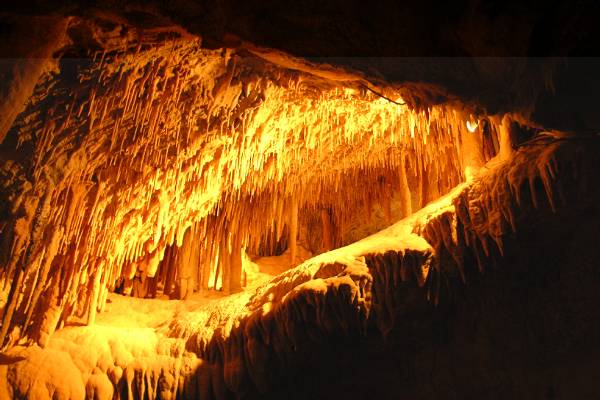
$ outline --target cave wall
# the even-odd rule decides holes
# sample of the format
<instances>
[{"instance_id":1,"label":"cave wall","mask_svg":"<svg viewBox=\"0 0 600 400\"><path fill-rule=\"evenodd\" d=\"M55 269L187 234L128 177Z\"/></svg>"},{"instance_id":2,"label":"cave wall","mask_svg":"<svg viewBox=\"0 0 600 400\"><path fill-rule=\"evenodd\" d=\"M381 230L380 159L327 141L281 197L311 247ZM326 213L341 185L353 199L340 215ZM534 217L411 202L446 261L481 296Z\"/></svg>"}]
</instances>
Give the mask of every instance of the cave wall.
<instances>
[{"instance_id":1,"label":"cave wall","mask_svg":"<svg viewBox=\"0 0 600 400\"><path fill-rule=\"evenodd\" d=\"M339 395L359 399L369 394L384 398L440 398L568 397L593 395L598 340L596 250L593 245L598 231L598 189L589 178L599 171L597 140L576 138L558 140L544 136L516 151L511 161L500 164L382 232L343 248L318 256L281 275L252 293L245 292L204 308L184 312L159 329L120 330L112 327L73 327L59 331L50 339L48 348L15 346L4 355L10 363L0 368L0 373L7 373L7 393L22 397L35 390L50 397L89 396L148 398L198 397L211 398L321 398ZM47 373L28 374L36 361L43 371L52 370L45 362L52 355L63 358L74 379L61 380Z\"/></svg>"},{"instance_id":2,"label":"cave wall","mask_svg":"<svg viewBox=\"0 0 600 400\"><path fill-rule=\"evenodd\" d=\"M598 222L597 187L589 180L600 165L593 157L598 142L593 139L582 139L578 143L592 151L559 151L532 149L518 151L539 155L543 150L555 154L549 158L524 158L496 174L492 180L489 175L462 193L454 202L456 213L447 210L418 228L435 250L436 265L440 268L440 286L428 286L442 291L434 302L426 290L396 288L394 294L383 297L387 305L392 297L398 303L386 320L394 322L384 338L339 337L321 348L274 394L272 399L285 394L294 398L326 398L332 396L363 398L367 396L388 399L407 397L421 399L450 398L593 398L596 394L594 383L598 376L598 340L600 333L597 308L599 276L597 269L598 250L595 244L600 226ZM375 282L391 284L388 267L394 264L395 255L391 253L366 260ZM547 193L538 168L553 165L552 191ZM516 173L519 164L529 170ZM515 176L521 183L511 189ZM381 296L382 291L374 284L374 292ZM428 285L435 282L430 275Z\"/></svg>"},{"instance_id":3,"label":"cave wall","mask_svg":"<svg viewBox=\"0 0 600 400\"><path fill-rule=\"evenodd\" d=\"M298 18L290 18L276 5L253 16L251 3L238 8L226 2L159 4L144 1L117 12L105 6L93 9L77 4L59 4L50 17L40 17L47 9L26 3L13 5L2 21L12 21L14 27L0 33L6 36L34 24L32 51L17 52L5 41L3 67L2 140L1 279L6 293L0 341L7 348L25 339L49 347L54 330L76 317L91 325L118 277L157 274L166 249L186 248L186 234L203 243L196 279L204 287L220 267L229 291L238 290L240 249L258 252L265 233L278 239L300 219L300 239L333 230L327 242L312 244L316 252L343 245L379 228L379 218L389 220L395 193L398 216L408 215L465 179L471 161L465 120L485 117L496 135L504 122L487 114L506 112L528 128L574 130L576 140L590 140L597 129L593 96L580 96L573 83L595 92L579 72L594 71L594 61L569 64L555 58L406 58L397 56L439 55L435 43L451 43L452 55L527 55L543 46L547 22L564 21L546 44L553 56L585 51L586 40L570 43L577 25L585 37L592 28L582 3L566 7L575 14L523 15L511 31L506 18L523 9L512 3L496 8L474 3L432 16L433 31L418 23L395 24L418 14L425 3L403 9L373 7L376 22L355 22L343 17L361 5L334 6L329 16L308 19L321 4L296 3ZM500 173L466 196L484 200L482 207L472 207L464 197L454 205L465 232L453 243L448 214L417 231L432 245L426 267L415 254L370 258L342 284L336 279L292 293L274 317L255 317L284 327L274 336L297 332L301 344L314 350L315 356L273 361L267 350L254 349L255 363L244 371L237 343L249 334L236 331L232 337L174 328L172 333L188 352L181 387L164 389L192 395L205 390L216 396L274 394L275 398L292 387L300 397L311 378L321 394L336 390L356 394L351 382L368 382L357 390L385 394L391 388L428 399L445 393L456 397L585 394L595 360L577 357L587 349L594 355L598 330L594 323L593 242L598 212L587 202L598 194L581 192L566 203L577 205L565 212L563 194L577 189L552 186L561 162L545 157L556 150L553 144L534 140L523 146L539 146L541 156L503 187ZM412 313L402 314L375 301L370 329L383 334L383 340L362 337L368 304L364 281L389 283L407 264L416 281L398 292L414 301ZM90 387L111 385L143 396L145 380L168 376L159 362L151 373L131 365L124 377L103 370L85 371ZM337 316L339 303L352 300L338 321L309 320L314 326L325 329L327 340L307 339L298 332L307 327L296 311L311 303ZM390 371L351 365L346 347L360 343L357 358L373 359ZM451 294L442 290L445 275L463 284ZM585 177L596 175L593 168L572 178L584 188L592 187ZM264 371L281 367L281 373L302 372L280 381ZM591 222L577 230L557 220L581 221L586 215ZM371 226L355 227L356 217L370 213ZM160 353L176 365L183 349ZM330 360L353 366L346 376L335 374L344 370ZM318 30L320 37L305 35L307 24ZM209 363L195 375L198 357ZM283 280L280 296L295 286ZM33 346L29 359L45 353ZM389 292L379 287L373 296L386 296ZM364 187L384 176L383 185ZM533 208L518 200L531 196ZM445 262L443 267L431 260L432 254ZM270 302L252 301L253 308ZM386 384L373 387L379 376ZM331 226L322 221L325 209ZM300 280L316 277L314 270ZM281 338L280 349L291 345ZM563 106L565 92L572 101ZM573 377L566 383L556 375ZM481 137L469 144L482 146ZM392 385L399 375L403 385ZM582 297L571 296L580 287ZM223 356L223 347L235 353Z\"/></svg>"},{"instance_id":4,"label":"cave wall","mask_svg":"<svg viewBox=\"0 0 600 400\"><path fill-rule=\"evenodd\" d=\"M450 105L435 105L419 110L402 101L402 91L387 89L384 96L355 76L334 67L322 70L304 61L285 57L305 69L291 69L269 61L264 49L261 57L244 49L205 49L200 38L175 27L158 25L142 29L109 19L72 17L65 22L66 44L54 53L55 70L41 75L29 100L2 142L3 227L2 280L9 289L3 312L2 339L4 346L26 336L43 345L54 330L73 316L91 325L119 278L154 277L169 245L182 246L186 232L192 225L202 254L195 280L204 288L219 277L226 292L240 290L242 249L256 255L264 233L271 232L280 238L285 225L290 226L290 248L294 251L292 226L301 218L329 209L340 233L354 215L371 212L374 203L387 204L394 191L402 193L405 208L417 198L418 207L460 182L468 165L484 161L464 149L482 140L465 129L466 111ZM359 189L382 176L388 181L365 192ZM340 237L331 239L331 248L348 242Z\"/></svg>"}]
</instances>

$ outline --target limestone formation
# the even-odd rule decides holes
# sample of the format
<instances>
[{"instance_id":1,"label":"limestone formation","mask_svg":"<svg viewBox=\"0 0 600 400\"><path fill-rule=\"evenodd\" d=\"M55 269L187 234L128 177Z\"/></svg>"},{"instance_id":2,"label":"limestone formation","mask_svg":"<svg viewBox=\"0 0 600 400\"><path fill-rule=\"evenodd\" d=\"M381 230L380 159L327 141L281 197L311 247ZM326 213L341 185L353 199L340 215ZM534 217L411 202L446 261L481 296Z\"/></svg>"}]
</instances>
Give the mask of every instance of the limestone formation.
<instances>
[{"instance_id":1,"label":"limestone formation","mask_svg":"<svg viewBox=\"0 0 600 400\"><path fill-rule=\"evenodd\" d=\"M444 343L435 325L474 316L470 294L489 283L493 274L536 274L524 248L550 248L569 234L584 245L584 265L595 251L586 242L597 226L598 134L545 128L534 115L535 102L552 75L556 60L545 60L537 70L523 60L476 62L477 69L505 69L502 76L536 77L515 91L516 101L493 107L487 93L479 99L466 89L455 90L451 81L386 79L386 75L361 68L361 61L309 59L234 36L200 36L195 23L187 30L170 20L104 12L101 8L90 13L61 11L48 18L21 16L19 20L40 23L24 62L11 63L0 105L0 398L81 399L281 398L284 394L297 398L329 394L327 381L312 392L287 393L302 387L302 377L334 369L336 356L357 353L355 362L344 366L371 381L367 357L393 361L403 373L406 390L416 390L418 356L443 348L441 360L451 359L450 351L470 355ZM595 328L584 323L573 341L588 339ZM436 398L436 394L420 388L422 398ZM181 20L179 12L162 9L165 14ZM431 381L448 377L432 370ZM423 70L437 70L428 59Z\"/></svg>"}]
</instances>

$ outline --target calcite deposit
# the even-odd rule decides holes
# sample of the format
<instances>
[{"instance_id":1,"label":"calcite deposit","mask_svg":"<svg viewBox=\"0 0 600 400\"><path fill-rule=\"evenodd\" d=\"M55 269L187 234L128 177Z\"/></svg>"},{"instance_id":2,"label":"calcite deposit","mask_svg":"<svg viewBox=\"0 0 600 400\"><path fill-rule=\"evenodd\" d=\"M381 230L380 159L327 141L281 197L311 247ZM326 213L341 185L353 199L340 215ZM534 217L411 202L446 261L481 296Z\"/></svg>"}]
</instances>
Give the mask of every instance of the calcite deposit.
<instances>
[{"instance_id":1,"label":"calcite deposit","mask_svg":"<svg viewBox=\"0 0 600 400\"><path fill-rule=\"evenodd\" d=\"M361 388L378 398L440 398L442 391L456 397L503 398L543 393L542 383L526 394L514 371L504 374L498 333L476 333L487 295L478 292L489 286L493 312L506 312L512 299L529 299L511 285L520 274L542 293L552 293L561 280L548 277L593 265L595 247L589 243L598 229L598 191L593 177L600 172L598 133L547 128L532 115L541 90L551 90L554 59L530 65L527 60L477 60L476 65L500 66L521 85L509 105L491 105L488 92L477 98L472 87L456 89L464 73L455 82L432 79L390 80L376 70L362 69L364 60L308 59L226 34L217 43L167 19L84 11L46 17L21 16L12 22L35 21L30 51L6 64L8 90L1 89L0 115L0 398L63 399L185 399L365 397ZM561 356L559 341L569 350L593 342L596 326L577 316L591 309L587 303L569 308L558 300L540 314L549 320L522 337L534 337L546 327L557 334L521 343L542 342L548 358ZM464 61L442 62L423 61L425 70L444 77L449 64L460 70ZM482 364L480 382L471 387L460 371L475 369ZM553 260L571 250L578 255L554 268ZM533 378L558 385L537 368ZM591 298L592 277L581 289ZM494 342L480 350L478 339ZM495 386L497 376L511 388ZM453 358L463 367L453 371ZM417 64L407 59L407 70Z\"/></svg>"}]
</instances>

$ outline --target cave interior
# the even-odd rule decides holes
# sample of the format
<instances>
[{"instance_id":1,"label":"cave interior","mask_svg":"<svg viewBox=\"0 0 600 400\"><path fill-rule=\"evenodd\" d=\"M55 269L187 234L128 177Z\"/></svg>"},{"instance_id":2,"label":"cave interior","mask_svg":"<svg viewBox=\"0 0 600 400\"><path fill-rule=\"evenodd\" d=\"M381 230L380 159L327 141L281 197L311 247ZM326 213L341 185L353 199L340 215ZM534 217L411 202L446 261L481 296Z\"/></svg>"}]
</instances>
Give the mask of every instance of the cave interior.
<instances>
[{"instance_id":1,"label":"cave interior","mask_svg":"<svg viewBox=\"0 0 600 400\"><path fill-rule=\"evenodd\" d=\"M55 2L25 1L0 7L0 399L354 399L597 398L600 375L600 192L596 180L600 172L599 60L594 54L600 34L593 2L458 1L449 4L302 0L292 3L251 0L108 1L101 5L63 0Z\"/></svg>"}]
</instances>

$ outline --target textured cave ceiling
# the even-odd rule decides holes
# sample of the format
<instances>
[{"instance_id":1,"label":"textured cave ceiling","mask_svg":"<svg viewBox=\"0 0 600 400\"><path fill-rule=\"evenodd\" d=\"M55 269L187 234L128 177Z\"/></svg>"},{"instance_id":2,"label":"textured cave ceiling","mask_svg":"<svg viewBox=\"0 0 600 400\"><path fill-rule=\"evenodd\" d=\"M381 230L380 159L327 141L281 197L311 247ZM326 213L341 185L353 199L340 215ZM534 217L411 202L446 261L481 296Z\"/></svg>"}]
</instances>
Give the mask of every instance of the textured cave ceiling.
<instances>
[{"instance_id":1,"label":"textured cave ceiling","mask_svg":"<svg viewBox=\"0 0 600 400\"><path fill-rule=\"evenodd\" d=\"M372 81L412 88L414 105L423 106L456 98L479 109L482 113L521 112L529 115L538 107L534 120L547 128L552 124L561 124L560 128L595 128L598 124L593 112L586 108L599 86L594 73L597 64L571 62L570 68L560 68L566 61L552 58L596 56L596 40L599 34L595 19L599 5L590 1L545 3L533 1L513 2L460 1L442 5L426 1L403 4L390 1L368 4L358 1L296 1L292 5L275 2L183 1L173 2L140 1L136 2L111 1L91 6L87 2L67 1L48 3L31 1L5 5L4 23L8 40L3 40L3 58L27 53L26 43L14 45L11 41L30 35L30 24L12 20L15 15L102 17L107 20L143 29L178 25L188 32L203 37L203 46L243 48L247 43L315 61L331 64L357 72ZM565 90L576 88L568 102L555 102L551 88L562 83ZM557 103L561 103L562 122L555 121ZM79 40L90 41L82 31ZM550 96L539 95L549 91Z\"/></svg>"},{"instance_id":2,"label":"textured cave ceiling","mask_svg":"<svg viewBox=\"0 0 600 400\"><path fill-rule=\"evenodd\" d=\"M544 3L461 1L440 6L432 2L274 1L181 0L124 2L26 1L1 6L0 15L0 252L2 373L7 377L0 396L52 398L279 398L312 382L316 392L298 390L291 399L331 395L363 396L347 382L359 380L380 398L395 398L400 393L438 399L441 386L458 396L487 397L506 362L560 357L563 344L570 351L593 343L597 333L588 299L595 299L594 238L598 230L598 190L592 182L600 168L597 157L599 61L593 57L598 33L593 2ZM153 297L159 283L164 297L183 298L195 290L238 293L215 303L123 300L111 291ZM247 281L260 262L273 266L272 279L257 288ZM431 349L436 367L438 348L445 373L414 366ZM498 391L500 398L524 394L522 382ZM140 277L156 282L154 289L131 288ZM437 380L434 390L415 377L419 371ZM504 331L520 345L533 347L522 355L504 336ZM382 377L395 382L401 375L400 384L369 384ZM469 373L481 379L470 393ZM339 368L342 378L319 378ZM64 377L51 364L57 359L64 367ZM483 332L478 331L479 314L486 314ZM546 389L541 384L530 392L534 397ZM526 330L509 318L513 311ZM450 376L455 359L462 368ZM573 288L583 293L573 301Z\"/></svg>"}]
</instances>

